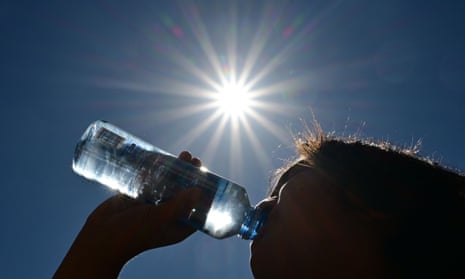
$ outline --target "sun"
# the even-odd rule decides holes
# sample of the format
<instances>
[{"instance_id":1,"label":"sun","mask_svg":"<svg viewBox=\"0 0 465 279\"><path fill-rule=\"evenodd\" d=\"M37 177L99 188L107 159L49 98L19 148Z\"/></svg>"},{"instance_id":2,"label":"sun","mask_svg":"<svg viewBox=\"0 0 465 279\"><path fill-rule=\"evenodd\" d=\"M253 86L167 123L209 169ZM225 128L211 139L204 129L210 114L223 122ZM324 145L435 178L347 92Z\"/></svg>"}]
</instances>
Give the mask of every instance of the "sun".
<instances>
[{"instance_id":1,"label":"sun","mask_svg":"<svg viewBox=\"0 0 465 279\"><path fill-rule=\"evenodd\" d=\"M233 82L229 82L224 84L219 91L215 94L216 100L216 105L222 114L226 116L233 117L237 117L241 116L245 113L250 109L251 102L250 93L245 86Z\"/></svg>"}]
</instances>

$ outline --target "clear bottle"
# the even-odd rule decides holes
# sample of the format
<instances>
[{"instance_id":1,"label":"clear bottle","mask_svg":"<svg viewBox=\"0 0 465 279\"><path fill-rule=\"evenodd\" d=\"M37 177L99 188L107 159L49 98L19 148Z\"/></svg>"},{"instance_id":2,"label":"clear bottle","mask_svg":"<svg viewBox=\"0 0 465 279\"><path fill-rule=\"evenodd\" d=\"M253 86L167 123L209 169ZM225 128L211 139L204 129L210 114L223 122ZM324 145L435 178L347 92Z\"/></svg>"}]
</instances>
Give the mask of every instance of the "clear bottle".
<instances>
[{"instance_id":1,"label":"clear bottle","mask_svg":"<svg viewBox=\"0 0 465 279\"><path fill-rule=\"evenodd\" d=\"M195 228L215 238L220 239L236 235L244 239L255 239L258 230L263 224L266 214L260 209L251 207L246 190L242 187L215 174L194 166L177 158L173 155L135 137L111 124L104 121L96 121L90 125L82 136L76 147L73 160L73 170L88 179L96 181L133 198L156 204L168 199L184 188L197 187L202 189L204 194L201 202L195 206L188 218L184 220Z\"/></svg>"}]
</instances>

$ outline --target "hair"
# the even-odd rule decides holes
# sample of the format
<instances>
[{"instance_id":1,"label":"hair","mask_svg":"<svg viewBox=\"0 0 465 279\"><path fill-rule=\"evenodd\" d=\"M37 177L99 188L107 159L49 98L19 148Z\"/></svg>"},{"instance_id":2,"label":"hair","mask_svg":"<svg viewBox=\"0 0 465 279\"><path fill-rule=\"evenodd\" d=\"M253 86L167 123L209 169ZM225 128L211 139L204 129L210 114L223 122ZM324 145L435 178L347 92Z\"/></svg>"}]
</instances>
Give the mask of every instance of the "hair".
<instances>
[{"instance_id":1,"label":"hair","mask_svg":"<svg viewBox=\"0 0 465 279\"><path fill-rule=\"evenodd\" d=\"M417 155L416 149L403 149L384 142L379 143L353 138L338 138L331 136L324 136L321 127L314 121L315 132L310 130L302 136L295 138L296 146L299 155L298 162L303 162L324 172L351 197L357 197L354 206L380 213L387 218L394 228L385 241L385 257L390 271L396 278L443 277L450 275L465 278L465 198L465 177L461 174Z\"/></svg>"}]
</instances>

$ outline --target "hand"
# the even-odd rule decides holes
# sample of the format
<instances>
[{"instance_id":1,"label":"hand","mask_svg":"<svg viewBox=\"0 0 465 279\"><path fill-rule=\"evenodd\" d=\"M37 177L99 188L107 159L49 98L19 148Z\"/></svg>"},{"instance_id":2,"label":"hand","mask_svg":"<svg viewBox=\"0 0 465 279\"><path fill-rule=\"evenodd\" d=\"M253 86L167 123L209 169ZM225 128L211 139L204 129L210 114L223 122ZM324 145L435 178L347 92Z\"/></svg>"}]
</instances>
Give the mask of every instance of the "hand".
<instances>
[{"instance_id":1,"label":"hand","mask_svg":"<svg viewBox=\"0 0 465 279\"><path fill-rule=\"evenodd\" d=\"M147 250L177 243L191 235L195 230L190 226L180 221L188 216L195 203L201 198L201 192L196 187L182 191L171 199L156 206L144 203L119 194L108 199L95 209L90 215L67 255L56 273L54 278L70 278L74 277L85 278L116 278L124 264L139 253ZM198 167L202 166L200 160L191 156L189 152L183 151L178 158L191 163Z\"/></svg>"}]
</instances>

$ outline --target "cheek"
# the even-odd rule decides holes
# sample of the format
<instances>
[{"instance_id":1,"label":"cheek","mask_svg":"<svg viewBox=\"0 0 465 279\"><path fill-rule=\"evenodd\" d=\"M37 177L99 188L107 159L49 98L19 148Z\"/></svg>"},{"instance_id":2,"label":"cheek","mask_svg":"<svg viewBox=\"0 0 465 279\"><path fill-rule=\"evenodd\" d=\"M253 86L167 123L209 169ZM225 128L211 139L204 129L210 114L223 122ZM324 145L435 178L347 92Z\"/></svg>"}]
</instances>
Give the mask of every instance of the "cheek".
<instances>
[{"instance_id":1,"label":"cheek","mask_svg":"<svg viewBox=\"0 0 465 279\"><path fill-rule=\"evenodd\" d=\"M291 253L298 253L298 257L303 254L313 254L315 251L318 254L331 247L331 242L337 240L332 237L337 237L342 233L341 228L341 215L333 198L329 195L325 189L317 186L309 185L304 185L307 187L298 187L286 189L281 193L280 199L277 205L274 218L277 224L275 227L277 233L282 240L287 239L281 242L283 245L283 250L288 249Z\"/></svg>"},{"instance_id":2,"label":"cheek","mask_svg":"<svg viewBox=\"0 0 465 279\"><path fill-rule=\"evenodd\" d=\"M318 202L309 198L309 193L301 193L297 192L282 193L278 202L270 214L263 237L256 242L255 250L252 250L252 268L256 274L267 272L272 269L273 273L269 276L273 278L282 271L282 278L289 278L290 266L296 272L301 272L308 271L309 268L315 270L322 264L320 258L325 256L326 250L332 243L327 241L327 236L322 228L327 218L325 211L319 206Z\"/></svg>"},{"instance_id":3,"label":"cheek","mask_svg":"<svg viewBox=\"0 0 465 279\"><path fill-rule=\"evenodd\" d=\"M263 245L268 247L268 254L273 255L278 255L279 260L290 259L302 256L303 251L307 251L306 247L311 243L314 238L315 232L313 228L309 213L305 207L302 207L295 203L287 203L284 207L284 201L282 198L270 214L269 219L263 239Z\"/></svg>"}]
</instances>

